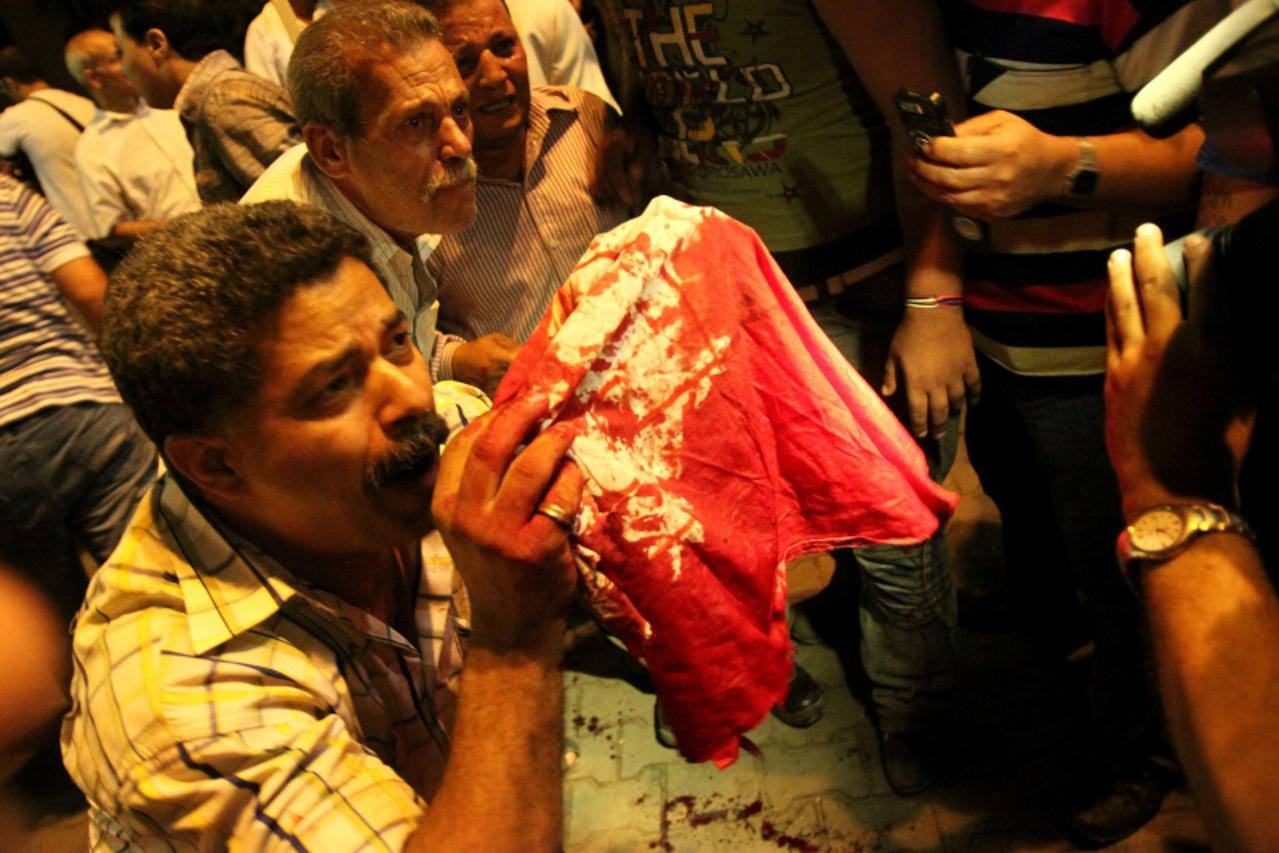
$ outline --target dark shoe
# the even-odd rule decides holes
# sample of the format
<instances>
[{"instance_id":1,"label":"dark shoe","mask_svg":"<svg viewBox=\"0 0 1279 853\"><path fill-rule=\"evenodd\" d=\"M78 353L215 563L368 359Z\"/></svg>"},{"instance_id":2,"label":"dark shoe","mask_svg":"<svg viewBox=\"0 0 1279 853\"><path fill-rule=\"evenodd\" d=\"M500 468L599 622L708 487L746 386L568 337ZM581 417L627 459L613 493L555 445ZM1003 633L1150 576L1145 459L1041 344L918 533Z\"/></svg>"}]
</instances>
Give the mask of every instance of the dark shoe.
<instances>
[{"instance_id":1,"label":"dark shoe","mask_svg":"<svg viewBox=\"0 0 1279 853\"><path fill-rule=\"evenodd\" d=\"M933 734L920 732L880 733L880 752L881 764L885 777L893 791L902 796L910 796L921 792L932 786L942 774L945 764L943 746Z\"/></svg>"},{"instance_id":2,"label":"dark shoe","mask_svg":"<svg viewBox=\"0 0 1279 853\"><path fill-rule=\"evenodd\" d=\"M787 695L783 701L772 709L773 716L786 725L796 728L803 728L813 725L821 719L824 709L825 698L821 688L805 670L795 664Z\"/></svg>"},{"instance_id":3,"label":"dark shoe","mask_svg":"<svg viewBox=\"0 0 1279 853\"><path fill-rule=\"evenodd\" d=\"M677 742L675 736L666 719L659 701L655 701L653 717L655 738L659 744L668 749L677 749Z\"/></svg>"},{"instance_id":4,"label":"dark shoe","mask_svg":"<svg viewBox=\"0 0 1279 853\"><path fill-rule=\"evenodd\" d=\"M1085 849L1097 849L1114 844L1130 836L1157 815L1166 796L1178 782L1179 775L1175 767L1168 760L1152 758L1133 770L1125 772L1113 772L1105 779L1097 796L1069 815L1066 830L1071 841L1078 847Z\"/></svg>"}]
</instances>

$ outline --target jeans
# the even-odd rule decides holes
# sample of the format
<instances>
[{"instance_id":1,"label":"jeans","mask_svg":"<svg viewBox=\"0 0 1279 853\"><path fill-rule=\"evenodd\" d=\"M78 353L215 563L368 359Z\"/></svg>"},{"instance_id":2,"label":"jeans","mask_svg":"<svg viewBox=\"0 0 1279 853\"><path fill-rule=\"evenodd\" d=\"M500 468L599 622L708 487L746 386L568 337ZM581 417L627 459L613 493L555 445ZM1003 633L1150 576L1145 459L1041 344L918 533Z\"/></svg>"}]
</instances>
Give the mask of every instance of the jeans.
<instances>
[{"instance_id":1,"label":"jeans","mask_svg":"<svg viewBox=\"0 0 1279 853\"><path fill-rule=\"evenodd\" d=\"M970 458L986 490L1001 511L1006 564L1014 587L1014 600L1025 622L1040 631L1060 630L1077 590L1092 628L1095 645L1093 710L1107 742L1126 751L1158 740L1158 712L1142 631L1141 606L1119 572L1114 545L1123 522L1119 490L1105 449L1103 377L1022 377L981 357L982 398L969 414L967 437Z\"/></svg>"},{"instance_id":2,"label":"jeans","mask_svg":"<svg viewBox=\"0 0 1279 853\"><path fill-rule=\"evenodd\" d=\"M5 557L21 564L15 567L36 582L69 615L79 607L87 582L78 551L83 548L99 565L107 559L124 532L136 506L156 477L155 451L124 405L84 403L47 409L0 428L0 466L5 472L0 481L0 543Z\"/></svg>"},{"instance_id":3,"label":"jeans","mask_svg":"<svg viewBox=\"0 0 1279 853\"><path fill-rule=\"evenodd\" d=\"M873 715L882 733L897 733L934 728L944 713L954 684L956 603L944 534L940 529L930 540L915 546L877 545L852 550L861 575L859 611L861 661L869 681ZM874 387L879 384L887 351L900 311L900 265L858 284L844 298L810 305L810 313L841 352ZM934 480L944 479L954 461L958 445L958 418L952 418L942 439L922 441Z\"/></svg>"}]
</instances>

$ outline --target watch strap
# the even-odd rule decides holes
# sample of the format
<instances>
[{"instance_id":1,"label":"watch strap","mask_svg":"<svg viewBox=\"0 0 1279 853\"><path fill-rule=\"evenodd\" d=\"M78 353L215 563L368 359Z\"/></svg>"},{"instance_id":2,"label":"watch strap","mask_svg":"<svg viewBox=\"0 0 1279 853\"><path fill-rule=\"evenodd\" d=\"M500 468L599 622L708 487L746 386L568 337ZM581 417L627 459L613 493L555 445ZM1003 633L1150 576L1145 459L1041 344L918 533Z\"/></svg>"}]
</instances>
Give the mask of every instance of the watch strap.
<instances>
[{"instance_id":1,"label":"watch strap","mask_svg":"<svg viewBox=\"0 0 1279 853\"><path fill-rule=\"evenodd\" d=\"M1151 507L1135 516L1133 524L1129 525L1120 533L1117 543L1117 550L1121 568L1132 587L1139 589L1139 573L1135 568L1138 563L1161 563L1172 559L1181 554L1201 535L1217 532L1229 532L1241 535L1256 543L1256 534L1246 520L1232 511L1216 503L1206 502L1195 504L1162 505ZM1172 511L1180 515L1183 523L1182 532L1175 542L1164 548L1156 550L1145 550L1135 545L1132 540L1132 530L1142 516L1155 511Z\"/></svg>"},{"instance_id":2,"label":"watch strap","mask_svg":"<svg viewBox=\"0 0 1279 853\"><path fill-rule=\"evenodd\" d=\"M1078 152L1076 162L1066 181L1066 193L1069 198L1089 198L1094 194L1100 177L1099 166L1095 146L1090 140L1083 138L1077 138Z\"/></svg>"}]
</instances>

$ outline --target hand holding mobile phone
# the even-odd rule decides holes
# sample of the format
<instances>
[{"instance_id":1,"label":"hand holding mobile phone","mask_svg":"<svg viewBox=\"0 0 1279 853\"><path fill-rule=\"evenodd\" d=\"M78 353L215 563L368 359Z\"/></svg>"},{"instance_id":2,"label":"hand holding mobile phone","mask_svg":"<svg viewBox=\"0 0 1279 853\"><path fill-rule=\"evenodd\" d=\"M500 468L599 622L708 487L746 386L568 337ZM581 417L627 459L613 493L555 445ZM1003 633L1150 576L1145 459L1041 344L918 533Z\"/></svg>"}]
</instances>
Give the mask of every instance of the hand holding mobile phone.
<instances>
[{"instance_id":1,"label":"hand holding mobile phone","mask_svg":"<svg viewBox=\"0 0 1279 853\"><path fill-rule=\"evenodd\" d=\"M945 102L939 91L926 95L904 87L894 96L899 116L917 155L924 156L928 145L935 136L955 136L954 124L949 117ZM983 221L955 212L950 218L951 228L960 239L974 248L985 248L988 244L988 228Z\"/></svg>"}]
</instances>

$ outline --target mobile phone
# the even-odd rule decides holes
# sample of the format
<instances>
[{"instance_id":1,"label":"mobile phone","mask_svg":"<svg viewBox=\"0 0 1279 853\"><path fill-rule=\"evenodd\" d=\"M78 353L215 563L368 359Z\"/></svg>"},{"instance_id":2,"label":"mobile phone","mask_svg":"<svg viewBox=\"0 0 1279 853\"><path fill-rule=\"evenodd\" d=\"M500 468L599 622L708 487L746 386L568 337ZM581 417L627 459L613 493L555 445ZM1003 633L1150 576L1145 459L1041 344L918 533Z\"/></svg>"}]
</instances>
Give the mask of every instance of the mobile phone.
<instances>
[{"instance_id":1,"label":"mobile phone","mask_svg":"<svg viewBox=\"0 0 1279 853\"><path fill-rule=\"evenodd\" d=\"M895 96L896 105L902 122L916 152L921 154L934 136L955 136L954 127L941 94L937 92L926 95L910 89L902 89Z\"/></svg>"},{"instance_id":2,"label":"mobile phone","mask_svg":"<svg viewBox=\"0 0 1279 853\"><path fill-rule=\"evenodd\" d=\"M926 95L910 89L903 88L894 96L900 119L917 154L923 155L928 144L935 136L955 136L955 131L944 100L939 91ZM988 227L983 221L955 212L950 218L951 228L959 238L974 248L986 248L988 244Z\"/></svg>"}]
</instances>

